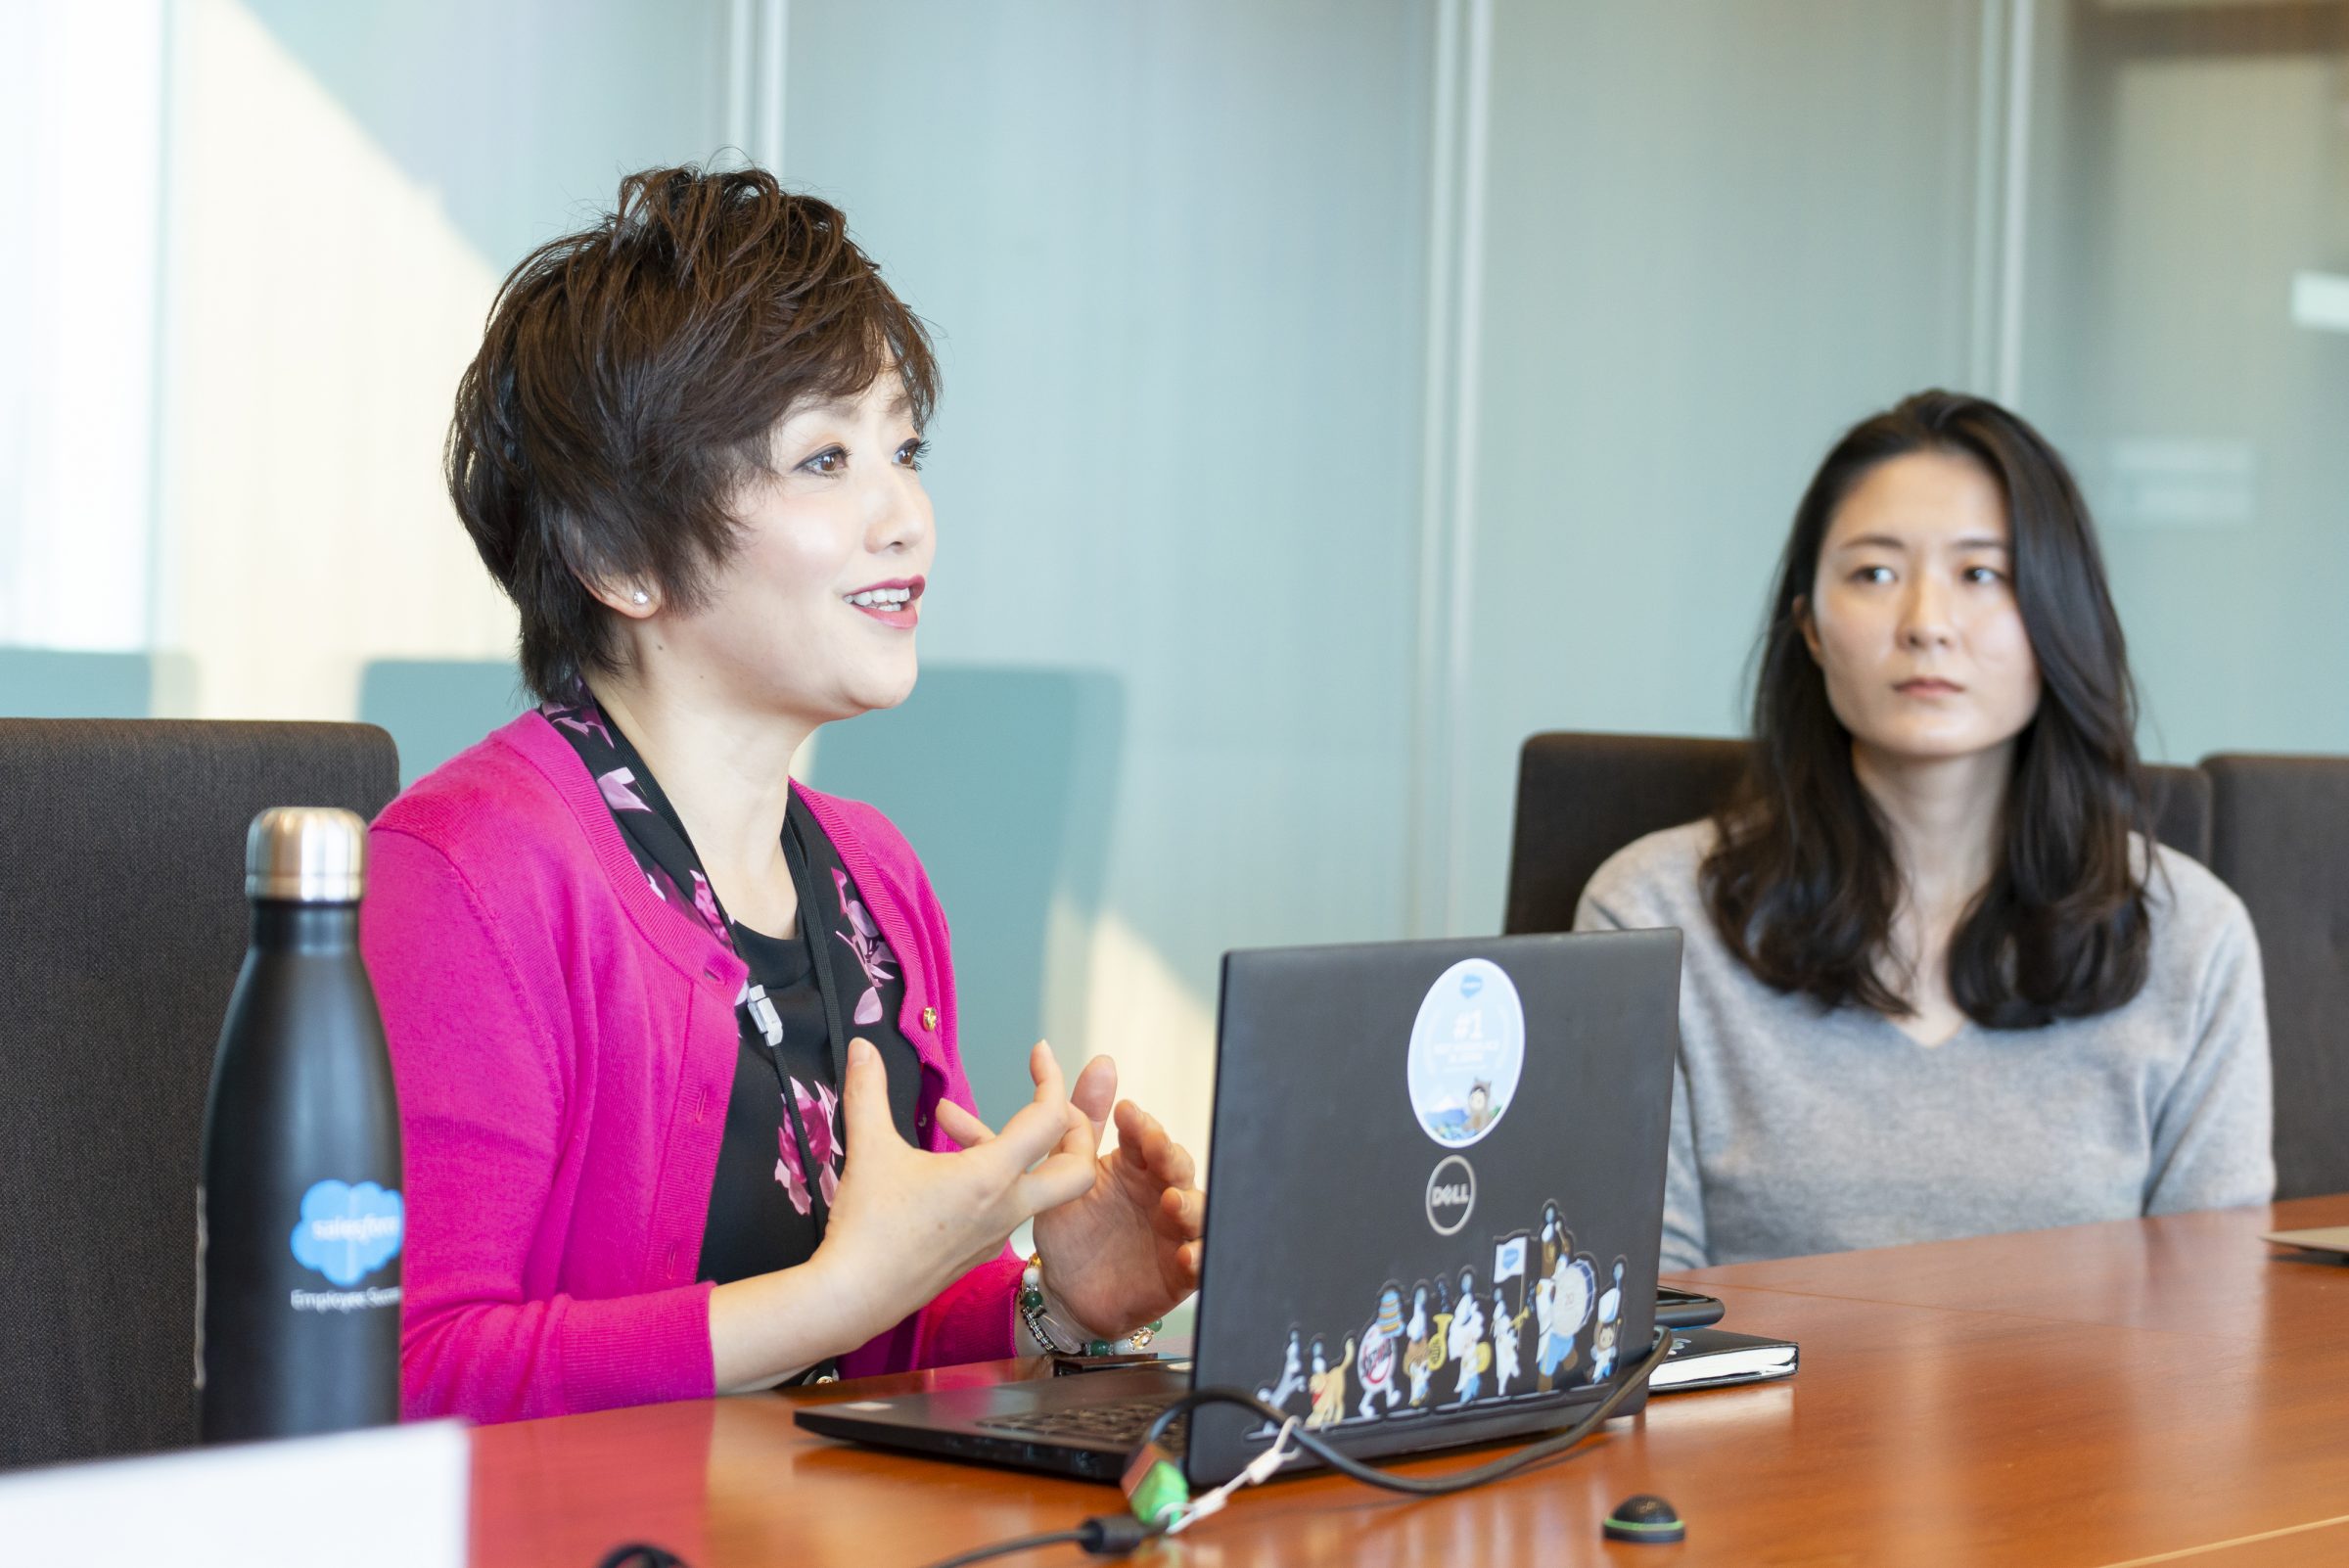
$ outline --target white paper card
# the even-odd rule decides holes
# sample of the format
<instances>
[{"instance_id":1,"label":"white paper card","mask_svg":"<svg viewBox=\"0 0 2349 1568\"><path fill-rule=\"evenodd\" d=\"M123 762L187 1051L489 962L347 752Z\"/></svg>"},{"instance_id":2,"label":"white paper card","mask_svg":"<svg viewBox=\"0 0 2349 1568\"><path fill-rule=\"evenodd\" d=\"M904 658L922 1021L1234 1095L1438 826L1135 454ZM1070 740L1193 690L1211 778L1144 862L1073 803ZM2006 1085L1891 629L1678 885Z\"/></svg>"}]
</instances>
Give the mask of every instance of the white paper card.
<instances>
[{"instance_id":1,"label":"white paper card","mask_svg":"<svg viewBox=\"0 0 2349 1568\"><path fill-rule=\"evenodd\" d=\"M471 1446L463 1423L444 1421L314 1438L238 1445L144 1457L66 1465L0 1477L0 1540L9 1562L77 1564L89 1568L276 1568L333 1563L338 1568L465 1568Z\"/></svg>"}]
</instances>

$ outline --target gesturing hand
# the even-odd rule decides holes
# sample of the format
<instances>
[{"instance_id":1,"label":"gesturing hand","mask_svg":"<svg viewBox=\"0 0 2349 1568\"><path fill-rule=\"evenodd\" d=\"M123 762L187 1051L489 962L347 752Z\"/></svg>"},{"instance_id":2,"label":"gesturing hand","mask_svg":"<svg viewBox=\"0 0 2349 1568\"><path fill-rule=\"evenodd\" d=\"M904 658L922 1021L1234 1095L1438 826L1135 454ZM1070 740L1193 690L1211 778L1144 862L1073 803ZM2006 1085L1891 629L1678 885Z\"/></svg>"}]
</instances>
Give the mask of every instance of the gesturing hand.
<instances>
[{"instance_id":1,"label":"gesturing hand","mask_svg":"<svg viewBox=\"0 0 2349 1568\"><path fill-rule=\"evenodd\" d=\"M1100 1338L1117 1338L1161 1315L1197 1288L1205 1204L1191 1156L1147 1113L1129 1101L1115 1104L1119 1146L1106 1156L1096 1156L1118 1084L1114 1063L1104 1055L1086 1065L1070 1099L1080 1117L1051 1158L1082 1160L1090 1169L1090 1183L1036 1216L1035 1233L1050 1289L1081 1327ZM993 1135L977 1117L943 1101L939 1109L941 1127L969 1152L1010 1135L1013 1124ZM1046 1045L1033 1049L1030 1068L1039 1086L1059 1083L1058 1067Z\"/></svg>"},{"instance_id":2,"label":"gesturing hand","mask_svg":"<svg viewBox=\"0 0 2349 1568\"><path fill-rule=\"evenodd\" d=\"M830 1268L832 1288L858 1323L877 1333L899 1320L967 1270L996 1255L1019 1222L1083 1193L1094 1178L1089 1151L1090 1126L1065 1095L1059 1070L1046 1051L1034 1099L1007 1122L1001 1133L957 1153L930 1153L907 1144L891 1118L884 1068L875 1049L861 1038L851 1042L842 1097L848 1153L818 1258ZM944 1101L941 1113L959 1108Z\"/></svg>"}]
</instances>

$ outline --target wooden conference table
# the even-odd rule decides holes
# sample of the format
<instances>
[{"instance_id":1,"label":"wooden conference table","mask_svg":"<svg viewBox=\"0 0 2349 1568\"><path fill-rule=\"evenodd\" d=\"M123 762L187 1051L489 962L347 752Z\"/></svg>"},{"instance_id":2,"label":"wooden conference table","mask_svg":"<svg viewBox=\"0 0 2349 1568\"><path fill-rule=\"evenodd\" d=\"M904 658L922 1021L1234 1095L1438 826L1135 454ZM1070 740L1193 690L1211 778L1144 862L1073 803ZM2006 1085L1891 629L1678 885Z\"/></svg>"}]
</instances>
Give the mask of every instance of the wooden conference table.
<instances>
[{"instance_id":1,"label":"wooden conference table","mask_svg":"<svg viewBox=\"0 0 2349 1568\"><path fill-rule=\"evenodd\" d=\"M2258 1240L2261 1230L2349 1224L2349 1195L2235 1210L1711 1269L1680 1277L1728 1303L1726 1326L1798 1339L1803 1368L1793 1381L1665 1397L1543 1469L1463 1497L1412 1502L1321 1475L1254 1489L1178 1540L1151 1545L1134 1560L1145 1565L1593 1563L1655 1564L2188 1564L2195 1568L2349 1564L2349 1267L2283 1253ZM474 1560L478 1568L588 1568L620 1541L658 1542L697 1568L911 1568L988 1542L1073 1525L1123 1502L1115 1489L857 1450L802 1434L790 1420L795 1403L843 1395L827 1392L694 1402L486 1428L475 1434ZM1684 1545L1646 1547L1602 1542L1598 1522L1611 1503L1639 1491L1668 1496L1689 1524ZM1023 1375L1030 1363L1008 1362L887 1380L889 1385ZM1063 1545L1003 1560L1025 1568L1095 1561ZM1417 1460L1417 1473L1441 1473L1465 1459Z\"/></svg>"}]
</instances>

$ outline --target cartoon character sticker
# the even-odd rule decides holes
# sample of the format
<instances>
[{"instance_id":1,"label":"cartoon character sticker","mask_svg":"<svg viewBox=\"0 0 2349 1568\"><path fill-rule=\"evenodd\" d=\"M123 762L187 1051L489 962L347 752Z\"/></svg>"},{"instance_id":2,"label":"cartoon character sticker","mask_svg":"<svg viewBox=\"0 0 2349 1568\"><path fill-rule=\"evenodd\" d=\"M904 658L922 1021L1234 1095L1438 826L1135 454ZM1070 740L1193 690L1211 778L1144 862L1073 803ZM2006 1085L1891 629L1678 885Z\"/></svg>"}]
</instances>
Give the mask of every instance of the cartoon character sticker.
<instances>
[{"instance_id":1,"label":"cartoon character sticker","mask_svg":"<svg viewBox=\"0 0 2349 1568\"><path fill-rule=\"evenodd\" d=\"M1596 1292L1595 1271L1588 1256L1577 1257L1562 1249L1572 1244L1570 1236L1564 1234L1550 1273L1537 1285L1537 1316L1540 1333L1537 1361L1539 1391L1545 1393L1560 1385L1579 1362L1578 1336L1589 1317Z\"/></svg>"},{"instance_id":2,"label":"cartoon character sticker","mask_svg":"<svg viewBox=\"0 0 2349 1568\"><path fill-rule=\"evenodd\" d=\"M1521 1331L1531 1310L1523 1304L1529 1249L1529 1238L1522 1233L1497 1242L1493 1291L1492 1347L1497 1398L1508 1398L1510 1382L1524 1379L1520 1354ZM1515 1303L1511 1298L1509 1282L1516 1281Z\"/></svg>"},{"instance_id":3,"label":"cartoon character sticker","mask_svg":"<svg viewBox=\"0 0 2349 1568\"><path fill-rule=\"evenodd\" d=\"M1358 1413L1366 1420L1382 1413L1376 1407L1382 1400L1386 1409L1393 1409L1402 1397L1397 1380L1405 1346L1400 1287L1390 1281L1381 1291L1375 1317L1361 1332L1356 1376L1361 1391Z\"/></svg>"},{"instance_id":4,"label":"cartoon character sticker","mask_svg":"<svg viewBox=\"0 0 2349 1568\"><path fill-rule=\"evenodd\" d=\"M1603 1381L1612 1374L1616 1363L1626 1259L1619 1257L1613 1265L1613 1284L1598 1298L1589 1378L1592 1383Z\"/></svg>"},{"instance_id":5,"label":"cartoon character sticker","mask_svg":"<svg viewBox=\"0 0 2349 1568\"><path fill-rule=\"evenodd\" d=\"M1446 1365L1449 1329L1452 1314L1449 1281L1441 1278L1434 1282L1433 1334L1430 1347L1429 1369L1432 1373L1440 1373Z\"/></svg>"},{"instance_id":6,"label":"cartoon character sticker","mask_svg":"<svg viewBox=\"0 0 2349 1568\"><path fill-rule=\"evenodd\" d=\"M1485 1318L1476 1291L1474 1268L1462 1268L1458 1277L1460 1298L1449 1323L1447 1354L1456 1368L1453 1404L1465 1405L1479 1398L1484 1372L1491 1366L1492 1351L1484 1339Z\"/></svg>"},{"instance_id":7,"label":"cartoon character sticker","mask_svg":"<svg viewBox=\"0 0 2349 1568\"><path fill-rule=\"evenodd\" d=\"M1260 1387L1257 1391L1259 1398L1268 1405L1287 1410L1291 1400L1308 1389L1302 1366L1301 1331L1293 1325L1289 1332L1282 1372L1276 1383L1269 1387Z\"/></svg>"},{"instance_id":8,"label":"cartoon character sticker","mask_svg":"<svg viewBox=\"0 0 2349 1568\"><path fill-rule=\"evenodd\" d=\"M1474 1144L1491 1132L1505 1116L1522 1073L1526 1025L1518 992L1506 973L1489 959L1468 958L1447 969L1426 992L1412 1027L1406 1070L1409 1098L1424 1132L1440 1144L1454 1149Z\"/></svg>"},{"instance_id":9,"label":"cartoon character sticker","mask_svg":"<svg viewBox=\"0 0 2349 1568\"><path fill-rule=\"evenodd\" d=\"M1505 1399L1508 1395L1510 1381L1522 1377L1519 1357L1519 1329L1526 1314L1522 1310L1512 1313L1503 1288L1497 1286L1494 1291L1493 1312L1493 1359L1496 1374L1496 1397Z\"/></svg>"},{"instance_id":10,"label":"cartoon character sticker","mask_svg":"<svg viewBox=\"0 0 2349 1568\"><path fill-rule=\"evenodd\" d=\"M1435 1341L1431 1342L1430 1286L1423 1280L1414 1287L1411 1313L1405 1326L1405 1348L1403 1366L1408 1385L1407 1407L1415 1410L1426 1404L1431 1376L1441 1360L1441 1328L1437 1329Z\"/></svg>"},{"instance_id":11,"label":"cartoon character sticker","mask_svg":"<svg viewBox=\"0 0 2349 1568\"><path fill-rule=\"evenodd\" d=\"M1313 1371L1310 1378L1311 1408L1303 1423L1309 1430L1332 1427L1343 1417L1347 1371L1355 1361L1356 1342L1351 1336L1346 1341L1343 1360L1334 1366L1329 1365L1324 1342L1316 1336L1312 1347Z\"/></svg>"},{"instance_id":12,"label":"cartoon character sticker","mask_svg":"<svg viewBox=\"0 0 2349 1568\"><path fill-rule=\"evenodd\" d=\"M1460 1408L1481 1402L1541 1398L1609 1378L1619 1363L1626 1258L1613 1261L1611 1286L1602 1294L1590 1253L1577 1251L1555 1202L1543 1206L1539 1228L1494 1237L1489 1274L1480 1259L1405 1287L1391 1278L1378 1288L1368 1321L1342 1338L1294 1321L1288 1326L1277 1378L1254 1390L1261 1400L1317 1431ZM1269 1437L1274 1424L1266 1424L1255 1435Z\"/></svg>"}]
</instances>

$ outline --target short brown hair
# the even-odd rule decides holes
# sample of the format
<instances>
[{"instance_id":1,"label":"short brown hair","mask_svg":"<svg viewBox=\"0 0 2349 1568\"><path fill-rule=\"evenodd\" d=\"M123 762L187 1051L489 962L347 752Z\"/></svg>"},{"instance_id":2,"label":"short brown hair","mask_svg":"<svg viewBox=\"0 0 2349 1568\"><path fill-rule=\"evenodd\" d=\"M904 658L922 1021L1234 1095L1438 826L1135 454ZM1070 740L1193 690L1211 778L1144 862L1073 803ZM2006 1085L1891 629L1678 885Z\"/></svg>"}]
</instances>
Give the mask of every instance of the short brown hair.
<instances>
[{"instance_id":1,"label":"short brown hair","mask_svg":"<svg viewBox=\"0 0 2349 1568\"><path fill-rule=\"evenodd\" d=\"M520 661L525 680L542 699L562 699L587 670L615 669L609 615L584 585L589 581L656 584L667 604L692 609L735 544L730 499L745 481L768 471L770 431L802 399L857 396L884 373L900 377L917 426L927 425L939 389L928 334L848 234L844 213L820 200L788 192L765 170L678 167L633 173L621 183L617 208L593 226L541 245L510 273L493 303L481 349L461 379L443 459L451 498L484 564L521 612Z\"/></svg>"}]
</instances>

